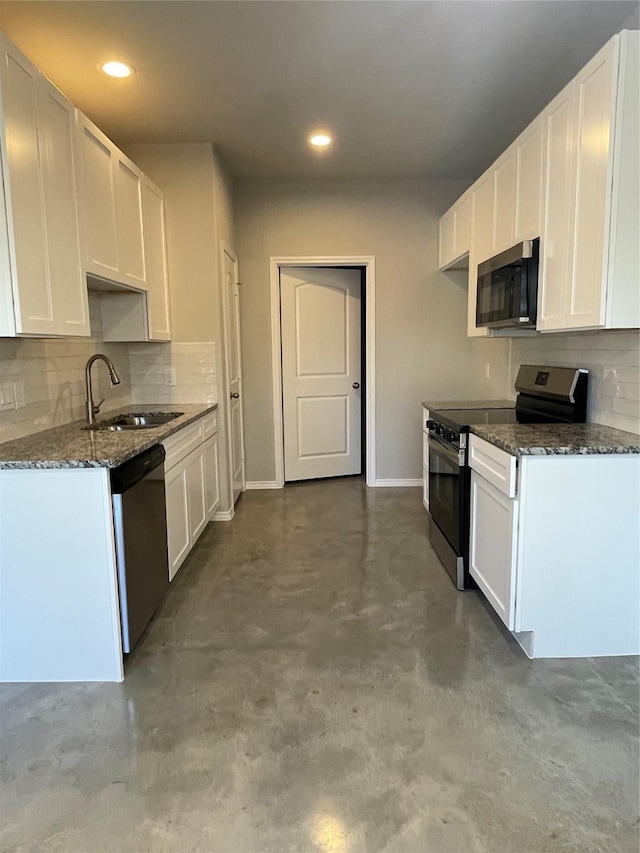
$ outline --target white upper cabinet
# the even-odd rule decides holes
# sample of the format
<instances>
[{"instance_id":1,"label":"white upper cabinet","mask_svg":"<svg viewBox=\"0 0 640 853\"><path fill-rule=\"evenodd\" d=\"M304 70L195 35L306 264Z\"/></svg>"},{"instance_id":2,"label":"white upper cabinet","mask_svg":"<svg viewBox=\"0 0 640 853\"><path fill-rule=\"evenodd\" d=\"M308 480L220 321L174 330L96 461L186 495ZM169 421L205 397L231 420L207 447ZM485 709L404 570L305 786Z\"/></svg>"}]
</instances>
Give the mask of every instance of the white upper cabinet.
<instances>
[{"instance_id":1,"label":"white upper cabinet","mask_svg":"<svg viewBox=\"0 0 640 853\"><path fill-rule=\"evenodd\" d=\"M486 328L476 326L477 266L493 254L494 232L494 205L495 199L493 170L489 170L474 184L470 191L471 199L471 233L469 259L468 299L468 321L467 336L487 336L488 332Z\"/></svg>"},{"instance_id":2,"label":"white upper cabinet","mask_svg":"<svg viewBox=\"0 0 640 853\"><path fill-rule=\"evenodd\" d=\"M494 206L492 256L513 246L516 242L515 235L517 172L517 153L513 145L496 162L492 168L493 174Z\"/></svg>"},{"instance_id":3,"label":"white upper cabinet","mask_svg":"<svg viewBox=\"0 0 640 853\"><path fill-rule=\"evenodd\" d=\"M639 215L640 85L639 55L640 33L625 31L607 44L552 103L544 114L548 151L545 166L545 190L538 328L543 331L580 329L635 328L640 326L640 252L638 234Z\"/></svg>"},{"instance_id":4,"label":"white upper cabinet","mask_svg":"<svg viewBox=\"0 0 640 853\"><path fill-rule=\"evenodd\" d=\"M640 248L639 231L640 143L640 32L625 30L610 41L440 220L439 268L451 268L456 259L455 232L457 206L470 199L470 223L468 335L487 334L475 326L477 264L523 241L540 237L540 266L537 328L541 331L565 331L573 329L640 328Z\"/></svg>"},{"instance_id":5,"label":"white upper cabinet","mask_svg":"<svg viewBox=\"0 0 640 853\"><path fill-rule=\"evenodd\" d=\"M85 336L90 334L86 285L82 271L75 172L75 112L73 106L4 36L0 35L2 112L0 142L6 213L5 262L11 272L0 280L0 335Z\"/></svg>"},{"instance_id":6,"label":"white upper cabinet","mask_svg":"<svg viewBox=\"0 0 640 853\"><path fill-rule=\"evenodd\" d=\"M142 290L147 290L142 204L142 172L85 116L78 111L81 155L81 180L82 206L85 234L85 268L87 274Z\"/></svg>"},{"instance_id":7,"label":"white upper cabinet","mask_svg":"<svg viewBox=\"0 0 640 853\"><path fill-rule=\"evenodd\" d=\"M439 269L466 269L470 246L471 200L470 194L464 194L441 218L439 224Z\"/></svg>"},{"instance_id":8,"label":"white upper cabinet","mask_svg":"<svg viewBox=\"0 0 640 853\"><path fill-rule=\"evenodd\" d=\"M539 116L518 138L512 146L515 150L516 168L515 224L515 243L540 237L541 231L542 183L544 145L543 130L543 117Z\"/></svg>"},{"instance_id":9,"label":"white upper cabinet","mask_svg":"<svg viewBox=\"0 0 640 853\"><path fill-rule=\"evenodd\" d=\"M143 175L142 189L145 253L147 260L148 340L171 340L170 308L165 233L164 198L162 193L147 177Z\"/></svg>"},{"instance_id":10,"label":"white upper cabinet","mask_svg":"<svg viewBox=\"0 0 640 853\"><path fill-rule=\"evenodd\" d=\"M498 254L527 239L540 238L541 230L542 178L543 160L543 125L541 115L526 129L496 162L492 168L494 180L494 205L493 254Z\"/></svg>"}]
</instances>

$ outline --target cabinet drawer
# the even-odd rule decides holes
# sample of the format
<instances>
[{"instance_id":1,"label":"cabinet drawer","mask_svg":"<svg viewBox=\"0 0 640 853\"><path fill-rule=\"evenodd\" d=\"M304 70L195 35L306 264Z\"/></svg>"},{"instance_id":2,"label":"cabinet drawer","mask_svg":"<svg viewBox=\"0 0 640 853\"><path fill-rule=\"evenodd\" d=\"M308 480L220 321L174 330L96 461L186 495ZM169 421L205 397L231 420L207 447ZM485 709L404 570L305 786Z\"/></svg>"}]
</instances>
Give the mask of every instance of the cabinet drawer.
<instances>
[{"instance_id":1,"label":"cabinet drawer","mask_svg":"<svg viewBox=\"0 0 640 853\"><path fill-rule=\"evenodd\" d=\"M517 476L516 457L506 452L475 435L471 434L469 448L469 463L470 467L492 484L500 491L508 497L515 497Z\"/></svg>"},{"instance_id":2,"label":"cabinet drawer","mask_svg":"<svg viewBox=\"0 0 640 853\"><path fill-rule=\"evenodd\" d=\"M217 411L214 411L205 416L202 423L203 427L204 442L217 432Z\"/></svg>"},{"instance_id":3,"label":"cabinet drawer","mask_svg":"<svg viewBox=\"0 0 640 853\"><path fill-rule=\"evenodd\" d=\"M203 442L202 421L198 421L186 427L163 441L162 443L165 448L166 454L165 463L164 467L166 472L172 468Z\"/></svg>"}]
</instances>

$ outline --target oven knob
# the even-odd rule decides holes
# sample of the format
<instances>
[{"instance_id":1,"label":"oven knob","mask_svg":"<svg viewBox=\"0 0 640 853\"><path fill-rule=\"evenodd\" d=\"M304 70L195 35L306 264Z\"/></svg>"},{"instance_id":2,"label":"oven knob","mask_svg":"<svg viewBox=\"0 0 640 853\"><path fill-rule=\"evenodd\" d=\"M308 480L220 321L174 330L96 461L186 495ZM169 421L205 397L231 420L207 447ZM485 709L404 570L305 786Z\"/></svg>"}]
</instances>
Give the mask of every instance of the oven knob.
<instances>
[{"instance_id":1,"label":"oven knob","mask_svg":"<svg viewBox=\"0 0 640 853\"><path fill-rule=\"evenodd\" d=\"M452 443L456 441L457 437L456 433L453 431L447 430L444 437L448 441Z\"/></svg>"},{"instance_id":2,"label":"oven knob","mask_svg":"<svg viewBox=\"0 0 640 853\"><path fill-rule=\"evenodd\" d=\"M435 421L431 419L429 419L428 421L427 419L426 425L427 429L433 429L435 426Z\"/></svg>"}]
</instances>

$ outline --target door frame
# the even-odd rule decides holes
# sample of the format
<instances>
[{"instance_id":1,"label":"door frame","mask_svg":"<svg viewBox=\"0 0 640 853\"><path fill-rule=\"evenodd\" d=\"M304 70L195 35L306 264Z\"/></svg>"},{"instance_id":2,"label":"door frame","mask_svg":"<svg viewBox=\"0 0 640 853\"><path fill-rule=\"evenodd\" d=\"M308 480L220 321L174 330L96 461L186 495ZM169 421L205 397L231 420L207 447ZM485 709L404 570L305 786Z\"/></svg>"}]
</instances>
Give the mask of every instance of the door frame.
<instances>
[{"instance_id":1,"label":"door frame","mask_svg":"<svg viewBox=\"0 0 640 853\"><path fill-rule=\"evenodd\" d=\"M274 451L275 461L275 486L281 489L284 485L284 431L282 405L283 393L281 356L280 269L290 267L361 267L365 269L366 301L365 329L366 375L364 402L364 413L366 425L366 464L365 477L368 487L376 484L375 417L375 256L302 256L298 257L270 257L271 346L273 393Z\"/></svg>"},{"instance_id":2,"label":"door frame","mask_svg":"<svg viewBox=\"0 0 640 853\"><path fill-rule=\"evenodd\" d=\"M234 512L233 487L233 440L231 419L229 361L229 321L230 317L227 290L224 278L224 257L225 253L232 259L234 266L235 285L239 287L239 265L238 256L235 252L224 240L220 240L220 279L222 286L222 325L224 348L224 414L226 435L227 467L226 475L229 503L229 518L233 517ZM242 349L241 328L239 312L240 306L238 306L238 320L240 325L238 369L240 373L239 381L240 395L242 444L241 448L243 492L246 486L243 402L243 387L241 353ZM218 512L216 516L221 517L222 513Z\"/></svg>"}]
</instances>

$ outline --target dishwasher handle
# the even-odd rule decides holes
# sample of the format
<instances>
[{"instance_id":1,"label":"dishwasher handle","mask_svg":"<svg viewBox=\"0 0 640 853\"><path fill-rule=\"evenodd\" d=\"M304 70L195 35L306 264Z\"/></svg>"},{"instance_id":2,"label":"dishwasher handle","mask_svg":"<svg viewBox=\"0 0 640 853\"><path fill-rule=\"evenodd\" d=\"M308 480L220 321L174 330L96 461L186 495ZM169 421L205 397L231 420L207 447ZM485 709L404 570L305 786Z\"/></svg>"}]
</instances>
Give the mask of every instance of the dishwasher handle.
<instances>
[{"instance_id":1,"label":"dishwasher handle","mask_svg":"<svg viewBox=\"0 0 640 853\"><path fill-rule=\"evenodd\" d=\"M111 490L112 494L123 494L164 463L166 454L163 445L156 445L110 471Z\"/></svg>"}]
</instances>

